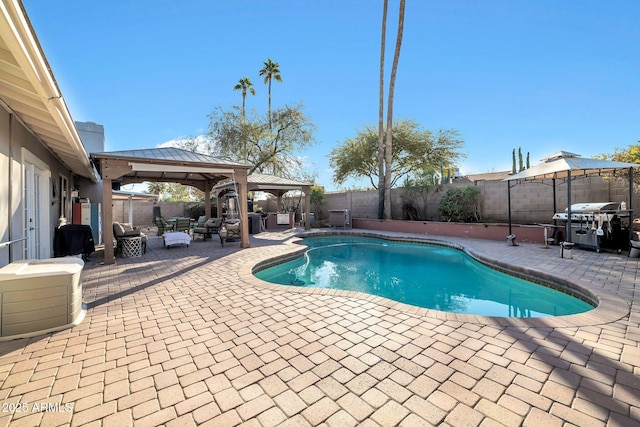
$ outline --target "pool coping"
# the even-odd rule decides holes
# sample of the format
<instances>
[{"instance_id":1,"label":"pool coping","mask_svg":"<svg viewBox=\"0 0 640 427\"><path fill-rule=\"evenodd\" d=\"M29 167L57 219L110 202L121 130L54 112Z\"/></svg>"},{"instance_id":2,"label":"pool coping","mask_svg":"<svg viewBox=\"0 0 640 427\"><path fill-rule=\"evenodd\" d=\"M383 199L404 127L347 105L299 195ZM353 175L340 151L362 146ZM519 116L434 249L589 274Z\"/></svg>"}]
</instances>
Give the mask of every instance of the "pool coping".
<instances>
[{"instance_id":1,"label":"pool coping","mask_svg":"<svg viewBox=\"0 0 640 427\"><path fill-rule=\"evenodd\" d=\"M242 265L238 273L241 279L248 283L274 291L337 296L371 302L383 307L397 310L412 316L486 325L526 327L576 327L600 325L613 322L628 316L631 308L629 302L611 292L592 286L588 282L561 277L534 269L502 262L485 254L480 254L467 245L449 240L440 236L436 238L425 235L409 235L405 233L392 233L367 230L336 230L332 229L307 231L299 233L283 243L283 253L275 256L266 254L252 263ZM395 301L387 298L355 291L315 288L306 288L270 283L257 278L253 273L261 269L296 258L303 254L307 247L296 244L306 237L324 237L341 235L375 238L394 241L439 245L461 250L478 261L492 268L530 280L562 290L567 290L582 299L588 299L597 304L594 309L584 313L552 317L534 318L517 318L485 316L453 313L419 307Z\"/></svg>"}]
</instances>

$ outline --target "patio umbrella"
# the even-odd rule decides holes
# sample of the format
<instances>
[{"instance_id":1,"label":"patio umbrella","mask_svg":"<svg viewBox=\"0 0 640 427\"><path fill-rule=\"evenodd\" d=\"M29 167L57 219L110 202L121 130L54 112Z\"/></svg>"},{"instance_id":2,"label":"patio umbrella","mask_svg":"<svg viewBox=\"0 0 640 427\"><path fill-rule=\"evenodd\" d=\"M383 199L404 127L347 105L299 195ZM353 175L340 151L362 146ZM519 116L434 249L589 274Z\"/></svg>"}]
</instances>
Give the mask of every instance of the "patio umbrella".
<instances>
[{"instance_id":1,"label":"patio umbrella","mask_svg":"<svg viewBox=\"0 0 640 427\"><path fill-rule=\"evenodd\" d=\"M605 172L613 172L628 169L629 187L629 198L628 209L632 212L633 188L633 167L640 167L640 164L621 162L580 157L580 155L564 151L560 151L542 160L542 162L530 168L508 177L502 181L507 181L508 189L508 216L509 234L512 234L510 189L512 181L519 182L548 179L552 180L554 204L554 212L557 212L555 197L555 179L567 179L567 208L568 218L571 218L571 177L595 175ZM571 241L571 234L566 230L567 241Z\"/></svg>"}]
</instances>

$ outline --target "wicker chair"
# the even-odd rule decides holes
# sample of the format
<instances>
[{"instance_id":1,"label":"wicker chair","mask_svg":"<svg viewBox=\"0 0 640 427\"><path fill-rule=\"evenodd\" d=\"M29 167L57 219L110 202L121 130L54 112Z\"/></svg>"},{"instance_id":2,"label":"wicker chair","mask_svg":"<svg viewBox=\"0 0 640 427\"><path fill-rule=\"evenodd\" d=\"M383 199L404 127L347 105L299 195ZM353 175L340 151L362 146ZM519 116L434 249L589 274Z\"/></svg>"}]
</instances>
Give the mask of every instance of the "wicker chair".
<instances>
[{"instance_id":1,"label":"wicker chair","mask_svg":"<svg viewBox=\"0 0 640 427\"><path fill-rule=\"evenodd\" d=\"M128 223L123 223L113 222L113 233L116 240L116 253L119 252L122 254L122 240L126 238L133 237L140 237L141 241L142 249L143 253L146 253L147 240L147 236L138 229L134 228Z\"/></svg>"}]
</instances>

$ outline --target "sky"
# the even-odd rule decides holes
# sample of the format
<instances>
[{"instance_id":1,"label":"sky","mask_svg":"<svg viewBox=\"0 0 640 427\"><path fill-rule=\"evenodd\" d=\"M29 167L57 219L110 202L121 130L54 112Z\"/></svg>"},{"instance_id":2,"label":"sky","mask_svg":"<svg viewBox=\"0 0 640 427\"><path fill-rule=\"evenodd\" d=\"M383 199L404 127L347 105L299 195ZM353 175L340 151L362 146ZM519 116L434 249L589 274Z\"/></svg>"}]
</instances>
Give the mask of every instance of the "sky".
<instances>
[{"instance_id":1,"label":"sky","mask_svg":"<svg viewBox=\"0 0 640 427\"><path fill-rule=\"evenodd\" d=\"M151 148L182 138L207 134L210 112L219 107L227 109L242 102L241 92L232 90L241 78L250 77L257 94L247 97L247 108L267 112L267 88L258 72L269 57L279 64L283 82L272 83L272 109L301 102L317 128L315 145L297 154L305 159L306 168L327 191L337 191L328 157L330 151L368 125L377 125L382 1L366 0L233 0L114 0L102 2L22 0L26 10L74 120L95 122L105 126L105 151ZM465 141L460 169L462 175L511 170L513 148L529 154L532 165L561 149L589 157L638 143L640 132L640 3L636 0L482 0L407 0L403 41L399 60L393 109L395 119L413 119L427 130L458 129ZM386 64L387 88L397 26L398 0L389 0ZM350 188L367 186L367 181L347 183Z\"/></svg>"}]
</instances>

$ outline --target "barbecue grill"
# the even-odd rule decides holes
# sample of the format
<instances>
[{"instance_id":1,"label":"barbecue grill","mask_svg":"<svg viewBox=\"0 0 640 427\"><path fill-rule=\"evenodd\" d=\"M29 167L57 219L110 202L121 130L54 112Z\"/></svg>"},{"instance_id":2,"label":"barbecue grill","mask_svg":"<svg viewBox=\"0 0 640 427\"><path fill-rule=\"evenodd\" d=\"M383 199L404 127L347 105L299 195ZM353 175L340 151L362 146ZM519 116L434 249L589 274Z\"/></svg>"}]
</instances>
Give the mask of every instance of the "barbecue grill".
<instances>
[{"instance_id":1,"label":"barbecue grill","mask_svg":"<svg viewBox=\"0 0 640 427\"><path fill-rule=\"evenodd\" d=\"M569 218L569 210L554 214L553 220L564 222L564 236L569 236L566 241L574 242L577 246L594 249L599 252L601 247L616 249L620 252L624 248L628 248L628 241L631 212L625 209L619 209L618 203L608 202L598 202L596 203L580 203L571 205L571 218Z\"/></svg>"}]
</instances>

